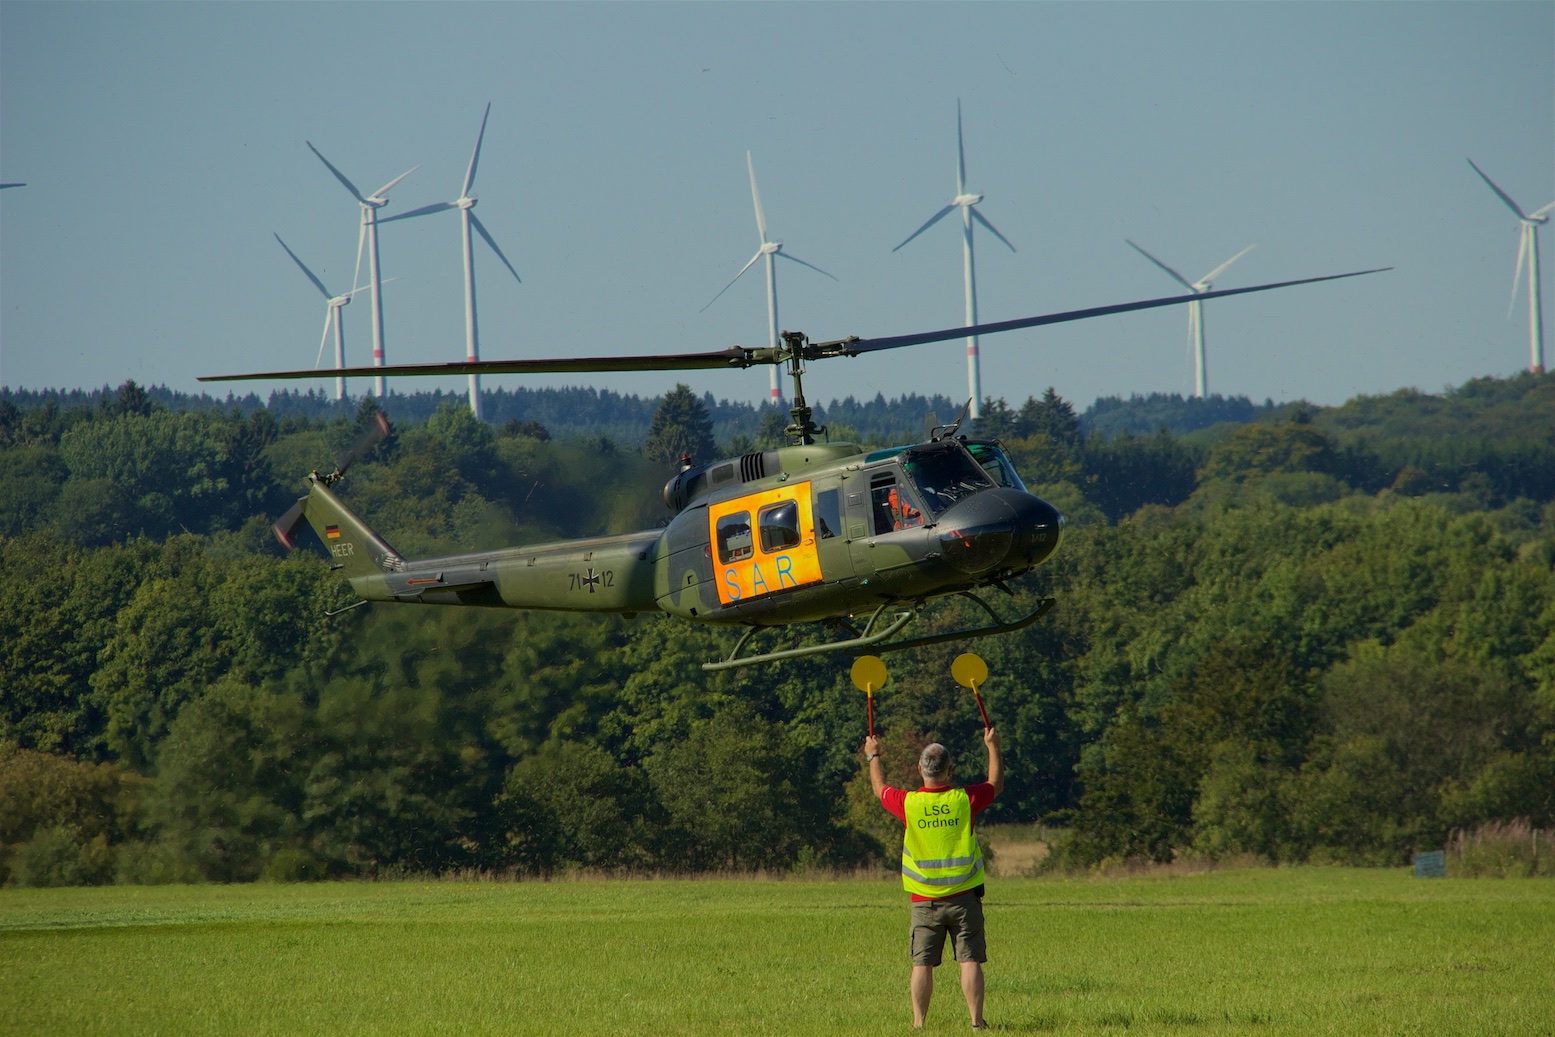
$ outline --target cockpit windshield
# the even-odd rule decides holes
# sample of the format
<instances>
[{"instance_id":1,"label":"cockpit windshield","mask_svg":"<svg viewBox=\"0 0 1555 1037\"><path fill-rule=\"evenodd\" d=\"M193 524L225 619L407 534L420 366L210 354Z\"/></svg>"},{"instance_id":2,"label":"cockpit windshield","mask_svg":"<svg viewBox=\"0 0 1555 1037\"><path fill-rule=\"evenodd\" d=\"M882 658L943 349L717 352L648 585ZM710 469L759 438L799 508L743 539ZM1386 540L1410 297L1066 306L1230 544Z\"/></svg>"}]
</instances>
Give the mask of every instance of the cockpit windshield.
<instances>
[{"instance_id":1,"label":"cockpit windshield","mask_svg":"<svg viewBox=\"0 0 1555 1037\"><path fill-rule=\"evenodd\" d=\"M980 465L956 441L942 441L906 450L902 456L903 468L931 512L937 516L957 501L975 492L993 487L994 483Z\"/></svg>"},{"instance_id":2,"label":"cockpit windshield","mask_svg":"<svg viewBox=\"0 0 1555 1037\"><path fill-rule=\"evenodd\" d=\"M966 442L966 449L997 485L1025 492L1029 492L1009 458L996 442Z\"/></svg>"}]
</instances>

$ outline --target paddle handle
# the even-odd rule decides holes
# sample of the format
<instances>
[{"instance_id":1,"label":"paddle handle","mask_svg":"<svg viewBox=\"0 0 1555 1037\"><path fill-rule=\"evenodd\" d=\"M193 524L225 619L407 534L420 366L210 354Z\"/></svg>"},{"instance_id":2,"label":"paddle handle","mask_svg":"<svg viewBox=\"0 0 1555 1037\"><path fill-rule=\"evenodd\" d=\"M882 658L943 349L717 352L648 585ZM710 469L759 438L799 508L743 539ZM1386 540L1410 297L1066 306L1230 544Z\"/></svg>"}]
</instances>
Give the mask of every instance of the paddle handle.
<instances>
[{"instance_id":1,"label":"paddle handle","mask_svg":"<svg viewBox=\"0 0 1555 1037\"><path fill-rule=\"evenodd\" d=\"M992 729L984 703L975 684L972 689L986 730Z\"/></svg>"},{"instance_id":2,"label":"paddle handle","mask_svg":"<svg viewBox=\"0 0 1555 1037\"><path fill-rule=\"evenodd\" d=\"M874 737L875 735L873 700L872 690L866 691L868 715L869 736Z\"/></svg>"}]
</instances>

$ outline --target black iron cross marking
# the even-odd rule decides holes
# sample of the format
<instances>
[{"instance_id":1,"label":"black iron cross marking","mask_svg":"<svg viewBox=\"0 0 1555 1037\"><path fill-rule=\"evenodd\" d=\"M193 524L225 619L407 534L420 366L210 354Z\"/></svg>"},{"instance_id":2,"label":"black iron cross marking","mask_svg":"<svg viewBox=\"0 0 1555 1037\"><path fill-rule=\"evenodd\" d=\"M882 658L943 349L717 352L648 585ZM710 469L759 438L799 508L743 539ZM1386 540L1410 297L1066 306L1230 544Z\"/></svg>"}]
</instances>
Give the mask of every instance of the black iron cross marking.
<instances>
[{"instance_id":1,"label":"black iron cross marking","mask_svg":"<svg viewBox=\"0 0 1555 1037\"><path fill-rule=\"evenodd\" d=\"M595 593L595 587L601 582L601 576L589 567L586 575L582 582L587 588L590 594Z\"/></svg>"}]
</instances>

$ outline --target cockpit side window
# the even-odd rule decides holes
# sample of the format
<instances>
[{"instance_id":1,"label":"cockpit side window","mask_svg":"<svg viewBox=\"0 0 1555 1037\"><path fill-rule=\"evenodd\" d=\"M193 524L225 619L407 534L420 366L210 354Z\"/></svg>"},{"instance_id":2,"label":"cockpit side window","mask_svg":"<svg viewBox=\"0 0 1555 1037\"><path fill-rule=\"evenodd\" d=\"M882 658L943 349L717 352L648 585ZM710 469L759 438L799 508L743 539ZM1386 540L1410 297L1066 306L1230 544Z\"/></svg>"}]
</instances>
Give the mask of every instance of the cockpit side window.
<instances>
[{"instance_id":1,"label":"cockpit side window","mask_svg":"<svg viewBox=\"0 0 1555 1037\"><path fill-rule=\"evenodd\" d=\"M957 442L948 441L909 450L904 456L904 468L908 478L915 486L931 512L937 516L957 501L970 494L995 485L989 476Z\"/></svg>"}]
</instances>

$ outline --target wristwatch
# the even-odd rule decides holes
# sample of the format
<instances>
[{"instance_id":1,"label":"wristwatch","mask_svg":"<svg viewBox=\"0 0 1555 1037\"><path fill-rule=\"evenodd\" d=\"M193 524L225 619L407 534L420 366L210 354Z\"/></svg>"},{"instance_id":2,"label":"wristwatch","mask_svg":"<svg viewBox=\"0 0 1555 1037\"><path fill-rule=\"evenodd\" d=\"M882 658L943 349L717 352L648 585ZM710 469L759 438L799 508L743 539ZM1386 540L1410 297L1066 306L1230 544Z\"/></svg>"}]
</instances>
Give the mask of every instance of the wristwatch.
<instances>
[{"instance_id":1,"label":"wristwatch","mask_svg":"<svg viewBox=\"0 0 1555 1037\"><path fill-rule=\"evenodd\" d=\"M877 751L876 753L868 754L866 757L866 763L871 762L877 758L880 755Z\"/></svg>"}]
</instances>

